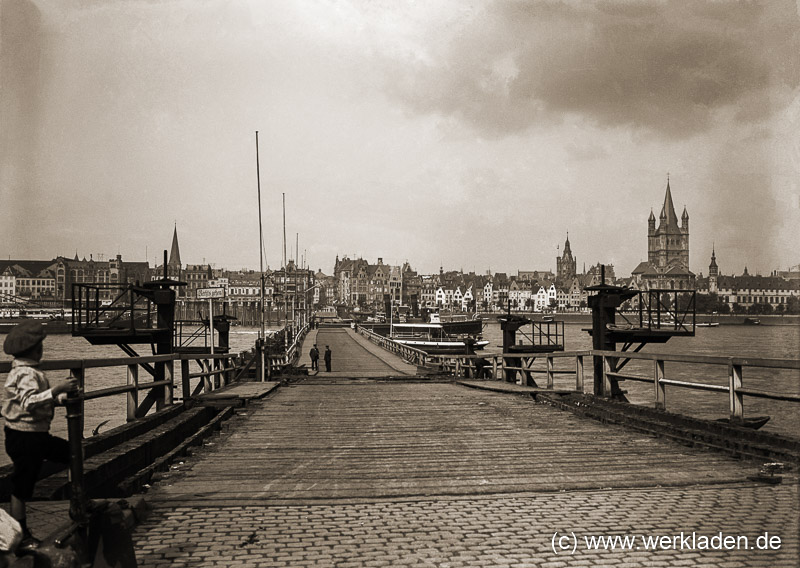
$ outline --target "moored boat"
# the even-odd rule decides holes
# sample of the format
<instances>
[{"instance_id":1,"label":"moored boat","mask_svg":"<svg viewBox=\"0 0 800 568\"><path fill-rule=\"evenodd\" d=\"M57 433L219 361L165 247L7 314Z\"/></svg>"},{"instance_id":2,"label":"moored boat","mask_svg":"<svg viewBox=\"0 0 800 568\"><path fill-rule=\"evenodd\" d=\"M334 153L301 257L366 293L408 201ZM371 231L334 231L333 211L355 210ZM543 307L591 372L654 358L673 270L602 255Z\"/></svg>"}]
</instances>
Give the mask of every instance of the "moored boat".
<instances>
[{"instance_id":1,"label":"moored boat","mask_svg":"<svg viewBox=\"0 0 800 568\"><path fill-rule=\"evenodd\" d=\"M473 350L482 350L489 342L479 337L449 335L441 324L401 323L392 325L389 338L396 342L433 354L463 354Z\"/></svg>"},{"instance_id":2,"label":"moored boat","mask_svg":"<svg viewBox=\"0 0 800 568\"><path fill-rule=\"evenodd\" d=\"M697 322L695 327L717 327L720 325L716 318L717 312L713 312L710 320L708 321Z\"/></svg>"}]
</instances>

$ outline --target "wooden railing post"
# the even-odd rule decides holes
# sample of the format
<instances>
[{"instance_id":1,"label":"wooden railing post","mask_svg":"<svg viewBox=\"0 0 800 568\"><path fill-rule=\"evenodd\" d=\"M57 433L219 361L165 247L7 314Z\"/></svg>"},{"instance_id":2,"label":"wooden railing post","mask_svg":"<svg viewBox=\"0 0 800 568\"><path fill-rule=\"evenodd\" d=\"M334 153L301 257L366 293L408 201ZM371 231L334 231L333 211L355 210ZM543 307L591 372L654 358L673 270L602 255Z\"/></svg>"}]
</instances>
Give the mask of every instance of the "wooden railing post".
<instances>
[{"instance_id":1,"label":"wooden railing post","mask_svg":"<svg viewBox=\"0 0 800 568\"><path fill-rule=\"evenodd\" d=\"M164 387L163 398L163 406L170 406L173 404L175 380L174 379L174 360L171 359L165 363L165 379L170 382Z\"/></svg>"},{"instance_id":2,"label":"wooden railing post","mask_svg":"<svg viewBox=\"0 0 800 568\"><path fill-rule=\"evenodd\" d=\"M256 376L258 381L265 382L266 376L264 361L264 357L263 340L259 338L256 342L254 357L256 357Z\"/></svg>"},{"instance_id":3,"label":"wooden railing post","mask_svg":"<svg viewBox=\"0 0 800 568\"><path fill-rule=\"evenodd\" d=\"M181 371L182 393L182 397L185 402L191 398L190 381L190 361L187 359L181 359Z\"/></svg>"},{"instance_id":4,"label":"wooden railing post","mask_svg":"<svg viewBox=\"0 0 800 568\"><path fill-rule=\"evenodd\" d=\"M204 393L208 393L212 392L212 379L210 374L212 370L212 367L209 359L199 360L204 375L202 378L204 386Z\"/></svg>"},{"instance_id":5,"label":"wooden railing post","mask_svg":"<svg viewBox=\"0 0 800 568\"><path fill-rule=\"evenodd\" d=\"M554 389L554 359L551 355L546 357L547 369L547 389Z\"/></svg>"},{"instance_id":6,"label":"wooden railing post","mask_svg":"<svg viewBox=\"0 0 800 568\"><path fill-rule=\"evenodd\" d=\"M492 379L497 381L498 377L498 356L494 355L492 359Z\"/></svg>"},{"instance_id":7,"label":"wooden railing post","mask_svg":"<svg viewBox=\"0 0 800 568\"><path fill-rule=\"evenodd\" d=\"M743 420L743 395L738 390L742 385L742 365L738 364L733 364L732 361L729 365L729 387L730 409L730 418L731 422L737 422L741 423Z\"/></svg>"},{"instance_id":8,"label":"wooden railing post","mask_svg":"<svg viewBox=\"0 0 800 568\"><path fill-rule=\"evenodd\" d=\"M134 386L134 390L127 393L127 421L130 422L136 420L136 412L138 408L138 364L127 365L127 386Z\"/></svg>"},{"instance_id":9,"label":"wooden railing post","mask_svg":"<svg viewBox=\"0 0 800 568\"><path fill-rule=\"evenodd\" d=\"M611 362L611 358L607 357L604 354L602 357L602 370L603 392L602 396L606 397L610 397L612 392L610 377L608 376L609 366Z\"/></svg>"},{"instance_id":10,"label":"wooden railing post","mask_svg":"<svg viewBox=\"0 0 800 568\"><path fill-rule=\"evenodd\" d=\"M655 405L655 409L666 410L666 386L661 382L665 377L665 362L662 360L654 360L654 375Z\"/></svg>"},{"instance_id":11,"label":"wooden railing post","mask_svg":"<svg viewBox=\"0 0 800 568\"><path fill-rule=\"evenodd\" d=\"M152 396L156 397L155 398L156 410L158 411L162 409L164 400L163 393L160 391L165 387L161 386L156 387L152 387L151 390L156 389ZM165 369L165 365L163 361L157 361L155 364L156 374L155 372L154 380L163 380L166 378Z\"/></svg>"},{"instance_id":12,"label":"wooden railing post","mask_svg":"<svg viewBox=\"0 0 800 568\"><path fill-rule=\"evenodd\" d=\"M67 394L66 404L68 429L68 440L70 451L70 488L71 492L69 513L72 520L84 529L88 521L86 506L86 499L84 479L84 469L83 448L82 444L84 423L84 402L77 391ZM80 368L70 368L70 376L78 380L79 387L82 391L84 387L84 369L82 365Z\"/></svg>"},{"instance_id":13,"label":"wooden railing post","mask_svg":"<svg viewBox=\"0 0 800 568\"><path fill-rule=\"evenodd\" d=\"M576 390L580 393L584 393L584 355L576 355Z\"/></svg>"}]
</instances>

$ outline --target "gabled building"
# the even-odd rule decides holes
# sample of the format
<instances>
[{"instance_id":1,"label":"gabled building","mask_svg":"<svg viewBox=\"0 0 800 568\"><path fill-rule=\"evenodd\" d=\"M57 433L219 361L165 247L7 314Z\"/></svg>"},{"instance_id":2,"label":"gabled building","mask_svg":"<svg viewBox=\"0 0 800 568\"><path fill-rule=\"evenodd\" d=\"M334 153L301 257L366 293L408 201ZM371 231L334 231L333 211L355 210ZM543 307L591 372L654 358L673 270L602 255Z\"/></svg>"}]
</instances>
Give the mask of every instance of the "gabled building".
<instances>
[{"instance_id":1,"label":"gabled building","mask_svg":"<svg viewBox=\"0 0 800 568\"><path fill-rule=\"evenodd\" d=\"M420 308L432 308L438 305L436 295L439 285L438 287L437 277L426 275L421 277L420 300Z\"/></svg>"},{"instance_id":2,"label":"gabled building","mask_svg":"<svg viewBox=\"0 0 800 568\"><path fill-rule=\"evenodd\" d=\"M411 308L413 314L417 315L422 304L422 292L423 278L415 272L407 261L401 269L401 303Z\"/></svg>"},{"instance_id":3,"label":"gabled building","mask_svg":"<svg viewBox=\"0 0 800 568\"><path fill-rule=\"evenodd\" d=\"M503 310L507 309L508 303L509 284L510 285L509 279L506 273L496 273L493 280L492 301L493 305Z\"/></svg>"}]
</instances>

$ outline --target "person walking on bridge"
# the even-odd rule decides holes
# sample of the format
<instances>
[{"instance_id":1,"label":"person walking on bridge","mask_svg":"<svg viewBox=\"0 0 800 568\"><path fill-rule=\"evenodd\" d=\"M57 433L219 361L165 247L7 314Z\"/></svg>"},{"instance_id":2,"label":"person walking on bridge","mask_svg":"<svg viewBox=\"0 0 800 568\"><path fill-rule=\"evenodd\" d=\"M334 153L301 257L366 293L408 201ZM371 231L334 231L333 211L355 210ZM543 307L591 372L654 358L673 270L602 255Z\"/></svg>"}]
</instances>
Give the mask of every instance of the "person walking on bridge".
<instances>
[{"instance_id":1,"label":"person walking on bridge","mask_svg":"<svg viewBox=\"0 0 800 568\"><path fill-rule=\"evenodd\" d=\"M311 370L319 370L318 367L319 351L315 343L309 353L311 361Z\"/></svg>"},{"instance_id":2,"label":"person walking on bridge","mask_svg":"<svg viewBox=\"0 0 800 568\"><path fill-rule=\"evenodd\" d=\"M326 349L324 353L324 359L326 368L326 372L331 372L331 363L332 353L329 346L326 345Z\"/></svg>"}]
</instances>

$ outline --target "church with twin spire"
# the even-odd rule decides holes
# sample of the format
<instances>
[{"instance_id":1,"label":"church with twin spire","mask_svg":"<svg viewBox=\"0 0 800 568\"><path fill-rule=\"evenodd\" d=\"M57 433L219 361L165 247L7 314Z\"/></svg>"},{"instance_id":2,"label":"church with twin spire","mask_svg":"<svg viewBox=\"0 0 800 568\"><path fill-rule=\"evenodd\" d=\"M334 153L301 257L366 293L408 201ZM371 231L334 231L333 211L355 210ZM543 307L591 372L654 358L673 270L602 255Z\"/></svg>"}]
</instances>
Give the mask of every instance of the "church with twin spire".
<instances>
[{"instance_id":1,"label":"church with twin spire","mask_svg":"<svg viewBox=\"0 0 800 568\"><path fill-rule=\"evenodd\" d=\"M648 221L648 260L640 263L631 274L638 287L643 290L652 289L690 290L696 289L696 276L689 269L689 216L685 206L679 223L672 198L670 184L668 176L664 202L659 217L658 226L656 226L656 219L652 209Z\"/></svg>"}]
</instances>

